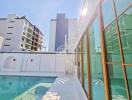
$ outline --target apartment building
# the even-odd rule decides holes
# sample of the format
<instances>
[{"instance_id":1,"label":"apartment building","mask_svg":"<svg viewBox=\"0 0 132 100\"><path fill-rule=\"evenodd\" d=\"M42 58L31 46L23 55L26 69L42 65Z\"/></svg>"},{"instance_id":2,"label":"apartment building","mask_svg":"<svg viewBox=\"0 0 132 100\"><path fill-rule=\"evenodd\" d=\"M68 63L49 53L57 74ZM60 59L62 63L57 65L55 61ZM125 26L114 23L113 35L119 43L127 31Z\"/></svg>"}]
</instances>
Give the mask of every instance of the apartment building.
<instances>
[{"instance_id":1,"label":"apartment building","mask_svg":"<svg viewBox=\"0 0 132 100\"><path fill-rule=\"evenodd\" d=\"M77 19L67 19L64 13L59 13L58 12L57 17L56 19L51 19L50 30L49 45L49 52L54 52L59 51L59 52L67 49L67 51L72 52L74 52L74 49L70 50L72 49L68 49L71 48L69 47L74 45L71 45L76 43L72 43L76 40L77 26ZM72 48L74 48L73 46Z\"/></svg>"},{"instance_id":2,"label":"apartment building","mask_svg":"<svg viewBox=\"0 0 132 100\"><path fill-rule=\"evenodd\" d=\"M42 33L39 29L30 22L27 20L25 16L20 17L15 14L9 14L7 18L0 18L0 35L4 37L5 37L2 45L1 51L5 51L9 52L16 51L41 51L42 45L43 34Z\"/></svg>"}]
</instances>

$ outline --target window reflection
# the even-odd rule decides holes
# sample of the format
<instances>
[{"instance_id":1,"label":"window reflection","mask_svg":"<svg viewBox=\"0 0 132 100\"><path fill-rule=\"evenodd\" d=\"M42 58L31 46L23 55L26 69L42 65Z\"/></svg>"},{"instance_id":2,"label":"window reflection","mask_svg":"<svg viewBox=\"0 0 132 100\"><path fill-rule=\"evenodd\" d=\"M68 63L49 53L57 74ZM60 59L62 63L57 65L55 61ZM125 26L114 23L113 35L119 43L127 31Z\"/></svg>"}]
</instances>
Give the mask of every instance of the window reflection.
<instances>
[{"instance_id":1,"label":"window reflection","mask_svg":"<svg viewBox=\"0 0 132 100\"><path fill-rule=\"evenodd\" d=\"M122 100L127 100L127 96L126 92L125 83L123 75L123 72L121 64L108 64L107 67L108 65L109 78L109 82L110 86L111 94L112 99L114 100L118 98L121 100L124 99Z\"/></svg>"},{"instance_id":2,"label":"window reflection","mask_svg":"<svg viewBox=\"0 0 132 100\"><path fill-rule=\"evenodd\" d=\"M131 100L132 98L132 66L128 66L130 67L126 67L126 69L128 81L129 88Z\"/></svg>"},{"instance_id":3,"label":"window reflection","mask_svg":"<svg viewBox=\"0 0 132 100\"><path fill-rule=\"evenodd\" d=\"M104 100L105 96L104 98L104 87L102 74L102 70L101 55L101 50L97 48L100 47L100 38L99 27L99 23L97 18L96 18L90 28L89 33L89 44L90 48L89 46L90 50L90 60L91 74L92 78L91 76L92 86L92 99L95 100Z\"/></svg>"},{"instance_id":4,"label":"window reflection","mask_svg":"<svg viewBox=\"0 0 132 100\"><path fill-rule=\"evenodd\" d=\"M132 55L132 24L131 26L132 20L132 8L130 8L130 9L126 11L123 15L120 16L118 20L120 32L121 34L121 39L123 50L125 61L125 63L130 64L132 63L131 61Z\"/></svg>"},{"instance_id":5,"label":"window reflection","mask_svg":"<svg viewBox=\"0 0 132 100\"><path fill-rule=\"evenodd\" d=\"M111 0L104 0L104 1L102 5L102 10L103 14L104 24L105 27L112 22L115 18L115 16L113 6L113 1Z\"/></svg>"},{"instance_id":6,"label":"window reflection","mask_svg":"<svg viewBox=\"0 0 132 100\"><path fill-rule=\"evenodd\" d=\"M117 15L121 14L125 9L128 9L126 8L132 5L132 0L114 0L115 2L116 7Z\"/></svg>"}]
</instances>

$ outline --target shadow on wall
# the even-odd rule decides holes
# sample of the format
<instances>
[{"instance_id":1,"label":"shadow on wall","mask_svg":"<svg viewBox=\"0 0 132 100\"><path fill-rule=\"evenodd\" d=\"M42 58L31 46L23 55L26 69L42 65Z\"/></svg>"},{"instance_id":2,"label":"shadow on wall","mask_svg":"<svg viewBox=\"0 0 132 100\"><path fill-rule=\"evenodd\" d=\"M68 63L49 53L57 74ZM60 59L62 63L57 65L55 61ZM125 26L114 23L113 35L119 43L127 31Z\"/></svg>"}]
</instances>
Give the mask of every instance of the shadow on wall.
<instances>
[{"instance_id":1,"label":"shadow on wall","mask_svg":"<svg viewBox=\"0 0 132 100\"><path fill-rule=\"evenodd\" d=\"M2 58L0 61L0 72L48 72L52 73L50 72L56 73L54 72L59 73L65 73L66 68L64 67L69 66L69 64L68 62L66 62L65 55L63 54L21 54L9 53L11 54L7 53L3 53L5 54L0 54L0 58L1 56ZM75 55L70 56L72 57ZM68 65L66 64L67 63L68 63Z\"/></svg>"},{"instance_id":2,"label":"shadow on wall","mask_svg":"<svg viewBox=\"0 0 132 100\"><path fill-rule=\"evenodd\" d=\"M4 67L5 68L11 69L15 69L16 66L13 65L16 65L17 61L16 63L16 58L17 57L11 56L9 57L5 60Z\"/></svg>"}]
</instances>

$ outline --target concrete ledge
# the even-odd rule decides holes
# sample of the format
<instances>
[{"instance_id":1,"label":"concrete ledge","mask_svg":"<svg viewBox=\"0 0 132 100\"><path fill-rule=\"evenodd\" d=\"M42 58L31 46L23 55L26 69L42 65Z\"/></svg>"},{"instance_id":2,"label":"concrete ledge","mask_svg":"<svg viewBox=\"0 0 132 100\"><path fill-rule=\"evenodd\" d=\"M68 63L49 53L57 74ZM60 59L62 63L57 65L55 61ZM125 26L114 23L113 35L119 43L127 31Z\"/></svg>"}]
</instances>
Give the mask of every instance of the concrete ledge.
<instances>
[{"instance_id":1,"label":"concrete ledge","mask_svg":"<svg viewBox=\"0 0 132 100\"><path fill-rule=\"evenodd\" d=\"M64 76L66 74L64 73L58 73L44 72L0 72L0 75L4 75L9 76L7 75L12 76L44 76L51 77L49 76L53 77Z\"/></svg>"}]
</instances>

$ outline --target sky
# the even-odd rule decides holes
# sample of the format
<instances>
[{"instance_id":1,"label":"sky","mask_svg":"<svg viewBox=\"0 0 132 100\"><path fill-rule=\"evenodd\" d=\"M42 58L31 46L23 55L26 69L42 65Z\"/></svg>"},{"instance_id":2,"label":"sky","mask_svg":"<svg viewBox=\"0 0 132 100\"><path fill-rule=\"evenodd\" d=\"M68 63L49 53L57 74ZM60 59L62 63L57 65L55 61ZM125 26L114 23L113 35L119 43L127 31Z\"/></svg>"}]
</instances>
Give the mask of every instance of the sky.
<instances>
[{"instance_id":1,"label":"sky","mask_svg":"<svg viewBox=\"0 0 132 100\"><path fill-rule=\"evenodd\" d=\"M50 30L50 19L56 18L56 14L59 13L65 13L67 18L79 18L81 9L82 3L83 0L1 0L0 3L0 17L7 17L8 14L17 14L19 16L26 16L26 17L31 23L35 25L43 32L44 36L44 47L45 45L48 51L49 38Z\"/></svg>"}]
</instances>

